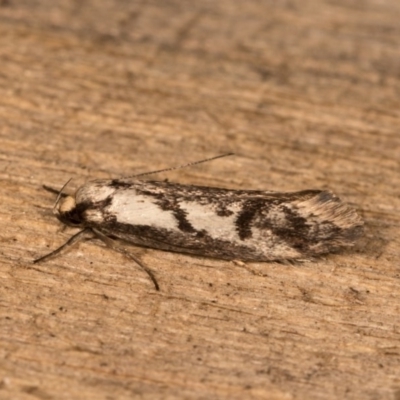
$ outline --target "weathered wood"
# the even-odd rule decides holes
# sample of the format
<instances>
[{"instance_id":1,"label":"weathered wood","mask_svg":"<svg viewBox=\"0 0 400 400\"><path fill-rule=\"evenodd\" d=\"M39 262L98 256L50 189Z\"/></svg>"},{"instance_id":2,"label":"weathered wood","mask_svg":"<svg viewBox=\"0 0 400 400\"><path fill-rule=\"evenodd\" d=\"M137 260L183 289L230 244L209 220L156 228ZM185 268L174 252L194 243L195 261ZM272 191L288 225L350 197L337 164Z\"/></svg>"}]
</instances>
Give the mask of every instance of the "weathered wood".
<instances>
[{"instance_id":1,"label":"weathered wood","mask_svg":"<svg viewBox=\"0 0 400 400\"><path fill-rule=\"evenodd\" d=\"M142 2L65 0L25 2L1 1L0 20L1 215L0 290L0 399L214 399L335 399L400 399L400 274L400 112L400 3L396 1L329 0L187 2L183 1ZM89 179L132 174L176 165L231 151L238 155L201 166L159 175L172 181L235 188L286 190L328 188L358 208L366 221L366 234L355 250L296 265L270 263L250 264L246 267L228 262L135 248L130 249L155 271L162 290L156 293L147 276L132 263L96 243L87 242L44 264L32 265L32 260L63 243L74 230L62 230L50 211L55 197L40 188L44 183L58 188L72 176L71 190Z\"/></svg>"}]
</instances>

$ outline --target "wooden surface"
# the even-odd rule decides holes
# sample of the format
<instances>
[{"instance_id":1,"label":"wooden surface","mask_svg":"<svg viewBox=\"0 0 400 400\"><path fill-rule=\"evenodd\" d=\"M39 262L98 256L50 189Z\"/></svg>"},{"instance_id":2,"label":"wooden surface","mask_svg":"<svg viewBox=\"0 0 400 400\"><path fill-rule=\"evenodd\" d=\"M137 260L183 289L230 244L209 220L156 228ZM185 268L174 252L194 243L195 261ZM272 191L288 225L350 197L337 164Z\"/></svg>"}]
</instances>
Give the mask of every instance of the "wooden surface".
<instances>
[{"instance_id":1,"label":"wooden surface","mask_svg":"<svg viewBox=\"0 0 400 400\"><path fill-rule=\"evenodd\" d=\"M0 172L1 176L0 327L0 399L400 399L400 3L396 0L198 1L136 1L10 0L0 2ZM295 265L270 263L250 264L248 269L235 263L136 248L131 251L154 270L162 289L158 294L145 274L135 265L95 242L85 242L50 262L34 265L31 261L63 243L75 230L62 228L52 214L53 195L42 190L42 183L59 187L72 176L71 191L89 179L115 177L168 167L232 151L236 156L195 167L160 175L159 179L222 187L290 191L312 188L328 188L359 209L366 223L365 235L354 250Z\"/></svg>"}]
</instances>

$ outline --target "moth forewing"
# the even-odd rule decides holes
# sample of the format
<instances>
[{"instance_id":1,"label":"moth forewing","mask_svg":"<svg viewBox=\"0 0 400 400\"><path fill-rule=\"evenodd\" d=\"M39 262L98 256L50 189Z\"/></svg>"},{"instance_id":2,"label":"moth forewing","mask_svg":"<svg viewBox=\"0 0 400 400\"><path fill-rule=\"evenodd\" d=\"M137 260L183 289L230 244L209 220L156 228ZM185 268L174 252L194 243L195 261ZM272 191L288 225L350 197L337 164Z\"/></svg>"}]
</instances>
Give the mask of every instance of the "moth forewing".
<instances>
[{"instance_id":1,"label":"moth forewing","mask_svg":"<svg viewBox=\"0 0 400 400\"><path fill-rule=\"evenodd\" d=\"M71 225L94 229L106 235L118 238L141 246L226 259L236 259L246 261L264 261L303 258L333 251L341 247L351 246L361 232L362 222L356 211L343 203L332 192L313 190L290 193L278 193L262 191L247 191L185 185L161 181L117 180L92 182L83 186L77 191L74 201L68 197L61 201L58 210L59 219Z\"/></svg>"}]
</instances>

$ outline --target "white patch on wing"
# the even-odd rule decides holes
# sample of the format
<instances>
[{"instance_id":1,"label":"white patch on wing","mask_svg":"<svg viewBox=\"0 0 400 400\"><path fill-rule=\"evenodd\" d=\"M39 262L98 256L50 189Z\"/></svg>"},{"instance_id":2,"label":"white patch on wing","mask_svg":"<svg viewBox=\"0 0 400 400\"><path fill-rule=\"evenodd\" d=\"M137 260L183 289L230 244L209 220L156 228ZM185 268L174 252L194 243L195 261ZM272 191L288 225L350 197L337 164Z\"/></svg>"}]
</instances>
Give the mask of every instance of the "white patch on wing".
<instances>
[{"instance_id":1,"label":"white patch on wing","mask_svg":"<svg viewBox=\"0 0 400 400\"><path fill-rule=\"evenodd\" d=\"M162 210L159 205L155 204L155 199L150 197L136 194L134 189L128 190L119 190L114 193L111 204L107 207L107 211L115 215L118 222L133 225L143 225L152 226L156 228L162 228L170 230L178 230L178 222L177 220L171 211Z\"/></svg>"},{"instance_id":2,"label":"white patch on wing","mask_svg":"<svg viewBox=\"0 0 400 400\"><path fill-rule=\"evenodd\" d=\"M90 182L84 185L77 191L75 196L77 204L87 201L94 202L103 201L117 190L107 185L108 181L103 181L99 180L97 181Z\"/></svg>"},{"instance_id":3,"label":"white patch on wing","mask_svg":"<svg viewBox=\"0 0 400 400\"><path fill-rule=\"evenodd\" d=\"M267 213L266 212L265 218L273 223L274 226L279 227L285 226L287 222L287 217L285 213L278 207L271 207ZM287 208L291 208L291 206L287 204Z\"/></svg>"},{"instance_id":4,"label":"white patch on wing","mask_svg":"<svg viewBox=\"0 0 400 400\"><path fill-rule=\"evenodd\" d=\"M295 249L294 249L283 240L275 235L273 235L271 231L266 229L261 230L253 227L252 230L252 238L245 241L246 245L258 249L266 258L273 259L278 259L282 258L283 251L287 256L289 258L297 258L302 255Z\"/></svg>"},{"instance_id":5,"label":"white patch on wing","mask_svg":"<svg viewBox=\"0 0 400 400\"><path fill-rule=\"evenodd\" d=\"M180 207L187 213L186 217L190 224L198 231L205 230L209 236L216 239L227 240L233 242L239 242L243 243L240 239L236 230L235 220L237 216L235 210L230 209L235 212L231 216L218 216L213 208L207 205L203 205L193 202L181 202Z\"/></svg>"},{"instance_id":6,"label":"white patch on wing","mask_svg":"<svg viewBox=\"0 0 400 400\"><path fill-rule=\"evenodd\" d=\"M84 216L86 221L94 223L100 224L105 221L104 220L101 210L95 209L88 209L90 210L86 210Z\"/></svg>"}]
</instances>

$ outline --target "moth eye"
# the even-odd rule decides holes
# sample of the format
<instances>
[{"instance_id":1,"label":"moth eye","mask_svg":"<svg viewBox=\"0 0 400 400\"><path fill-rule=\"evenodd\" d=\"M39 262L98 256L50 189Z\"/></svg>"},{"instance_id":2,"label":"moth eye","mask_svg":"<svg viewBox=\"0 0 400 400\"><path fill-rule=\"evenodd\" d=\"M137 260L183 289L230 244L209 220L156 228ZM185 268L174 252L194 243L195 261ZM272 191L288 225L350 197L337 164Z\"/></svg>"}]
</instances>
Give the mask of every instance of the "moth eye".
<instances>
[{"instance_id":1,"label":"moth eye","mask_svg":"<svg viewBox=\"0 0 400 400\"><path fill-rule=\"evenodd\" d=\"M68 223L72 225L80 225L81 223L81 221L77 219L69 218L68 219Z\"/></svg>"},{"instance_id":2,"label":"moth eye","mask_svg":"<svg viewBox=\"0 0 400 400\"><path fill-rule=\"evenodd\" d=\"M82 219L80 215L75 209L72 210L67 212L59 213L58 218L64 223L71 226L78 226L82 224Z\"/></svg>"},{"instance_id":3,"label":"moth eye","mask_svg":"<svg viewBox=\"0 0 400 400\"><path fill-rule=\"evenodd\" d=\"M73 225L80 225L82 222L82 218L80 214L75 209L70 212L66 213L66 218L67 218L69 223Z\"/></svg>"}]
</instances>

